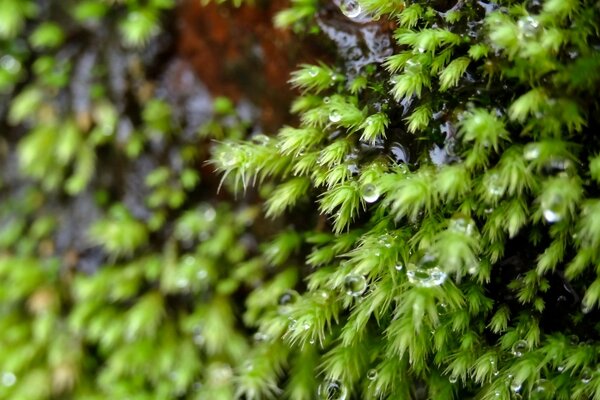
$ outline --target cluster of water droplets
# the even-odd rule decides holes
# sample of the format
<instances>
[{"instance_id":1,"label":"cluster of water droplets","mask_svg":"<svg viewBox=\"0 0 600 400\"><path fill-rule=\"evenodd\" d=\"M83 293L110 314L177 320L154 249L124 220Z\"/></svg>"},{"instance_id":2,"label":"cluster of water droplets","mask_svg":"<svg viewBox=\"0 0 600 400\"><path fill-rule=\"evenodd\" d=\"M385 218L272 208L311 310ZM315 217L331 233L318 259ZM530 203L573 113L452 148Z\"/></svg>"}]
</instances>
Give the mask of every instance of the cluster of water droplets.
<instances>
[{"instance_id":1,"label":"cluster of water droplets","mask_svg":"<svg viewBox=\"0 0 600 400\"><path fill-rule=\"evenodd\" d=\"M375 20L370 14L364 11L357 0L333 0L339 8L343 15L353 22L350 24L337 18L322 14L317 20L322 32L330 38L337 46L339 55L346 61L346 71L350 82L365 65L382 62L393 53L390 35L382 29L381 25L370 23Z\"/></svg>"},{"instance_id":2,"label":"cluster of water droplets","mask_svg":"<svg viewBox=\"0 0 600 400\"><path fill-rule=\"evenodd\" d=\"M447 278L447 274L440 268L437 257L431 254L425 254L416 265L411 263L407 267L406 275L410 283L416 286L423 287L433 287L442 285Z\"/></svg>"},{"instance_id":3,"label":"cluster of water droplets","mask_svg":"<svg viewBox=\"0 0 600 400\"><path fill-rule=\"evenodd\" d=\"M335 380L325 380L318 386L317 393L317 398L320 400L345 400L348 396L348 388L339 381Z\"/></svg>"}]
</instances>

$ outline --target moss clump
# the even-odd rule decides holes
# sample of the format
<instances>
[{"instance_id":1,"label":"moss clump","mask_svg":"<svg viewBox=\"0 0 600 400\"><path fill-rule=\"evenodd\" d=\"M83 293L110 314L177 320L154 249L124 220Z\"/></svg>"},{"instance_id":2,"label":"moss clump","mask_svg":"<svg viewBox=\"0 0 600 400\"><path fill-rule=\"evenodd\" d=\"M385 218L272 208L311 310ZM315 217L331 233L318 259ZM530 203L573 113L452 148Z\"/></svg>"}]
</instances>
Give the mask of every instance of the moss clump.
<instances>
[{"instance_id":1,"label":"moss clump","mask_svg":"<svg viewBox=\"0 0 600 400\"><path fill-rule=\"evenodd\" d=\"M399 1L295 1L274 20L277 25L310 35L318 31L337 48L337 61L301 65L289 82L300 91L292 106L299 123L281 128L275 135L247 134L253 126L228 99L216 98L200 124L180 109L160 80L172 70L163 61L170 48L169 35L161 35L161 22L173 21L172 1L80 1L67 8L57 2L10 0L0 7L0 125L8 132L0 141L2 160L0 206L0 329L0 398L13 399L167 399L359 398L422 399L600 399L598 307L600 288L596 267L600 259L600 209L598 197L600 146L594 134L599 124L600 54L600 8L592 1L495 2ZM205 173L207 158L223 180ZM275 221L264 223L256 194L264 203L264 215ZM226 193L238 191L237 201Z\"/></svg>"}]
</instances>

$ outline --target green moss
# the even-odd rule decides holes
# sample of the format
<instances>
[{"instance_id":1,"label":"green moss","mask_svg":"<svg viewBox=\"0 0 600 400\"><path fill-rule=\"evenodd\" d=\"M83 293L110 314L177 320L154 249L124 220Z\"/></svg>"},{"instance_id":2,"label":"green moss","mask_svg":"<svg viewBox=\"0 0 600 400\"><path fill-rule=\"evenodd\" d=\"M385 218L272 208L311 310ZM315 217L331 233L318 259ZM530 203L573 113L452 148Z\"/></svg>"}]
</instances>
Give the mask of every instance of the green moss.
<instances>
[{"instance_id":1,"label":"green moss","mask_svg":"<svg viewBox=\"0 0 600 400\"><path fill-rule=\"evenodd\" d=\"M356 5L338 1L348 19L334 6L295 0L273 23L299 32L324 31L338 46L337 62L302 64L289 80L299 93L292 106L298 122L271 135L249 134L253 123L237 114L236 103L218 96L201 127L189 128L172 100L153 89L157 83L150 66L165 69L157 49L164 22L174 18L172 1L80 1L67 8L51 1L44 8L26 0L11 0L0 6L0 124L7 133L0 140L0 280L0 399L259 399L268 398L513 399L600 399L598 370L600 280L595 269L600 261L599 146L597 139L600 77L600 9L591 1L498 2L494 3L360 0L363 14L353 15ZM357 37L364 65L359 63L334 31ZM366 36L374 28L378 50ZM212 165L222 181L205 171Z\"/></svg>"}]
</instances>

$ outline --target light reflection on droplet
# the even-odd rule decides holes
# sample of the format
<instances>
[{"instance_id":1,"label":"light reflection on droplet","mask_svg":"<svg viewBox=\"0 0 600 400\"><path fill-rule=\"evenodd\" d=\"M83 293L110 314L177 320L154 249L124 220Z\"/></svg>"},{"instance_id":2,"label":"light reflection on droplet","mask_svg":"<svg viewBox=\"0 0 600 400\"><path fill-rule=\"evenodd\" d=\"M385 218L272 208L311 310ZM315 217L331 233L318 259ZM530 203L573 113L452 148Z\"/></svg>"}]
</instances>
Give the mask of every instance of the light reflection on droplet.
<instances>
[{"instance_id":1,"label":"light reflection on droplet","mask_svg":"<svg viewBox=\"0 0 600 400\"><path fill-rule=\"evenodd\" d=\"M340 382L336 380L326 380L319 385L317 391L317 395L318 399L323 400L344 400L347 398L348 392L347 388Z\"/></svg>"},{"instance_id":2,"label":"light reflection on droplet","mask_svg":"<svg viewBox=\"0 0 600 400\"><path fill-rule=\"evenodd\" d=\"M357 297L363 294L366 290L368 285L365 277L361 275L356 275L352 274L354 275L349 275L345 277L344 282L344 287L346 291L346 294L353 297Z\"/></svg>"},{"instance_id":3,"label":"light reflection on droplet","mask_svg":"<svg viewBox=\"0 0 600 400\"><path fill-rule=\"evenodd\" d=\"M372 203L378 200L380 195L380 193L378 189L374 184L370 183L363 185L361 189L361 194L364 201L368 203Z\"/></svg>"},{"instance_id":4,"label":"light reflection on droplet","mask_svg":"<svg viewBox=\"0 0 600 400\"><path fill-rule=\"evenodd\" d=\"M527 351L528 347L527 342L524 340L519 340L513 345L512 350L512 354L516 357L522 357L525 352Z\"/></svg>"}]
</instances>

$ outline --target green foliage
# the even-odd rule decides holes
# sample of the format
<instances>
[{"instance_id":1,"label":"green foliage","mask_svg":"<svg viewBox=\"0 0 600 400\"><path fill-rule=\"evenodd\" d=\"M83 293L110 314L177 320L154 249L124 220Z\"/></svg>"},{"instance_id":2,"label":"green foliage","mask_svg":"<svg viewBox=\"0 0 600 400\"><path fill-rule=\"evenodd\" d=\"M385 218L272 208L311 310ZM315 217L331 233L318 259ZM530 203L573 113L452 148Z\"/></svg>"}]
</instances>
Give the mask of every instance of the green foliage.
<instances>
[{"instance_id":1,"label":"green foliage","mask_svg":"<svg viewBox=\"0 0 600 400\"><path fill-rule=\"evenodd\" d=\"M0 1L0 121L7 132L0 140L0 333L0 399L296 399L600 399L598 370L600 283L597 267L600 262L600 149L595 133L599 126L600 12L595 2L569 0L474 2L358 0L323 5L312 0L295 0L273 20L277 27L312 33L324 28L334 13L332 27L360 38L360 63L340 46L337 61L302 63L289 79L298 94L291 107L296 118L273 135L257 133L257 125L240 115L235 101L217 96L201 127L187 125L177 102L154 87L162 85L146 68L174 0L78 1L66 8L52 2L43 7L29 0ZM366 58L370 29L378 29L392 41L386 56ZM108 42L67 52L81 34L87 46L105 34ZM220 181L206 173L208 165L220 173Z\"/></svg>"}]
</instances>

